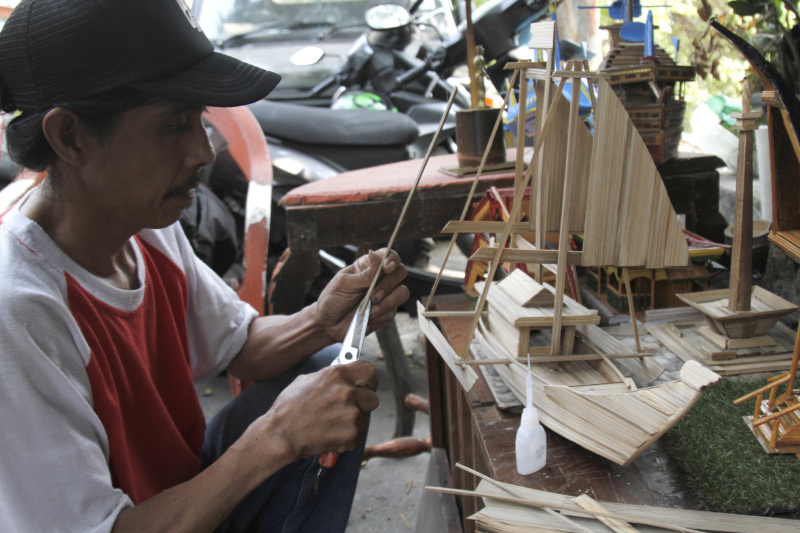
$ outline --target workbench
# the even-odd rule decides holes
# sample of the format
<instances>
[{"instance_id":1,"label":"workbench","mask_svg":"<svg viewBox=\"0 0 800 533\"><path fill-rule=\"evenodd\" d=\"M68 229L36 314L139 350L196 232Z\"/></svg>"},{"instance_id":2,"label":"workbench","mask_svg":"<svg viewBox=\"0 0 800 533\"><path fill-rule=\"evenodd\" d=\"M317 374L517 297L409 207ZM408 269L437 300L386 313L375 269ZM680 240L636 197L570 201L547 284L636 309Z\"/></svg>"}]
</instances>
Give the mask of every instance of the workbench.
<instances>
[{"instance_id":1,"label":"workbench","mask_svg":"<svg viewBox=\"0 0 800 533\"><path fill-rule=\"evenodd\" d=\"M432 345L427 343L427 358L432 446L445 449L449 458L450 474L454 488L474 490L479 480L454 465L460 463L500 481L531 488L571 495L587 494L596 500L643 505L696 508L695 504L679 487L677 469L658 441L648 449L629 467L623 467L590 452L547 429L547 465L535 474L524 476L517 473L514 441L520 422L520 415L499 409L482 373L471 391L465 392ZM457 354L462 353L470 323L470 318L439 318L440 329ZM466 295L434 296L431 311L463 311L472 308ZM474 532L474 523L465 518L478 510L479 502L475 497L459 496L458 501L464 532Z\"/></svg>"},{"instance_id":2,"label":"workbench","mask_svg":"<svg viewBox=\"0 0 800 533\"><path fill-rule=\"evenodd\" d=\"M285 314L296 312L304 306L309 289L320 271L319 249L351 244L363 249L379 249L388 242L423 161L416 159L347 172L331 178L310 183L290 191L281 202L285 207L290 256L275 277L271 298L274 313ZM420 239L439 235L446 223L463 210L474 179L470 177L458 178L439 170L458 166L455 153L430 158L407 212L406 220L397 235L398 240ZM406 360L396 325L392 324L376 332L391 375L398 415L395 436L409 436L413 429L414 413L404 408L404 398L411 391L407 378ZM484 174L479 182L476 194L478 198L491 186L504 187L513 186L513 170ZM508 160L513 161L513 149Z\"/></svg>"},{"instance_id":3,"label":"workbench","mask_svg":"<svg viewBox=\"0 0 800 533\"><path fill-rule=\"evenodd\" d=\"M270 302L274 313L285 314L296 312L304 306L311 286L320 272L319 249L346 245L358 245L360 249L380 248L389 240L423 161L415 159L346 172L331 178L310 183L292 190L281 200L286 212L287 233L291 254L274 279ZM679 157L657 166L677 213L686 215L686 228L719 243L727 223L718 211L719 195L719 175L716 169L725 165L718 157L702 154L680 153ZM470 177L456 177L440 169L458 167L455 153L430 157L409 207L405 221L397 236L398 240L420 239L439 235L446 223L457 218L463 209L474 180ZM392 325L377 333L392 376L398 415L396 436L410 435L414 414L403 409L403 399L410 391L406 378L407 371L396 325ZM489 187L503 188L514 186L514 170L482 174L473 199L480 200ZM516 149L508 149L507 160L514 161Z\"/></svg>"},{"instance_id":4,"label":"workbench","mask_svg":"<svg viewBox=\"0 0 800 533\"><path fill-rule=\"evenodd\" d=\"M331 178L306 184L287 193L281 203L286 208L287 232L291 256L276 278L271 302L275 313L289 313L301 309L310 288L320 269L318 251L325 248L351 244L380 246L388 241L423 161L415 159L346 172ZM687 229L717 242L722 242L727 224L718 210L719 198L719 168L725 165L719 157L703 154L681 152L677 158L657 166L677 214L685 215ZM473 181L471 177L456 178L440 169L458 167L455 153L430 158L408 210L406 220L398 235L397 240L419 239L438 235L447 222L457 218L462 210ZM482 175L474 197L479 201L484 191L492 186L500 188L513 186L513 170ZM507 159L513 162L516 149L509 149Z\"/></svg>"},{"instance_id":5,"label":"workbench","mask_svg":"<svg viewBox=\"0 0 800 533\"><path fill-rule=\"evenodd\" d=\"M320 271L318 251L325 248L351 244L380 247L388 242L419 171L423 160L415 159L346 172L330 178L306 184L287 193L281 202L286 210L287 232L291 256L277 277L272 299L275 312L281 313L297 311L302 305L313 281ZM420 239L439 235L446 223L461 213L473 182L473 177L458 178L443 172L441 168L458 167L456 154L446 154L430 158L407 212L406 219L397 236L397 240ZM490 186L508 187L513 185L513 170L482 175L475 195L478 200ZM508 153L511 161L513 157L513 150Z\"/></svg>"}]
</instances>

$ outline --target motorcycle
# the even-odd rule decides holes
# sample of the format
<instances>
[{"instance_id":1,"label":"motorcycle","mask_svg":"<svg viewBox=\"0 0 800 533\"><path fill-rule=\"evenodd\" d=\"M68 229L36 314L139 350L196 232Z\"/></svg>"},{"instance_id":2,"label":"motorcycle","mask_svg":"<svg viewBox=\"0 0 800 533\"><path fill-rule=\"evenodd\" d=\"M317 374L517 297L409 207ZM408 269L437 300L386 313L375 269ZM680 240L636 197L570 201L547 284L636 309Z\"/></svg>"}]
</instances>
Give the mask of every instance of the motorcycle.
<instances>
[{"instance_id":1,"label":"motorcycle","mask_svg":"<svg viewBox=\"0 0 800 533\"><path fill-rule=\"evenodd\" d=\"M220 50L250 62L279 55L277 47L289 47L294 51L285 50L292 63L280 85L267 99L250 105L266 136L273 167L273 205L270 239L270 271L287 244L285 218L280 200L292 188L346 171L419 157L425 154L454 85L459 85L450 78L466 60L465 33L457 31L451 9L437 0L418 0L407 10L401 5L378 5L367 9L361 22L346 21L339 9L331 16L333 3L316 3L329 17L322 21L307 14L283 25L274 22L246 24L241 32L216 40ZM547 2L525 0L507 1L493 0L473 15L476 34L503 42L489 51L504 63L517 42L514 36L497 39L498 30L483 27L500 23L509 28L503 13L522 16L527 21L546 15ZM243 216L246 187L222 147L217 145L218 158L206 182L238 218ZM404 262L409 265L425 260L427 242L396 243ZM448 118L435 153L455 152L455 109ZM322 263L335 270L354 258L353 248L327 250ZM330 70L330 63L337 58L338 37L351 36L355 27L361 32L350 47L345 60ZM197 0L194 9L202 27L209 33L201 8L214 0ZM469 95L464 91L458 93L455 108L469 108ZM496 62L487 53L487 69L494 69ZM429 285L433 280L429 273L420 273ZM277 66L261 64L284 75ZM346 2L349 9L364 2ZM314 44L308 44L309 35L316 35ZM310 70L298 75L304 63ZM264 1L244 5L266 5ZM298 49L297 40L307 45ZM281 2L280 7L297 5ZM237 18L229 15L226 24ZM329 70L323 78L324 64ZM469 245L465 236L463 246Z\"/></svg>"},{"instance_id":2,"label":"motorcycle","mask_svg":"<svg viewBox=\"0 0 800 533\"><path fill-rule=\"evenodd\" d=\"M373 18L372 28L357 40L346 60L337 71L307 92L302 106L295 91L293 100L279 94L273 99L259 101L249 106L261 125L267 140L273 167L273 188L270 254L270 270L288 243L286 239L285 215L279 202L289 190L309 182L330 177L345 171L421 157L427 150L445 107L452 86L423 61L404 53L396 36L401 34L407 46L414 31L409 22L400 26L387 24L385 17ZM233 213L241 216L246 189L223 146L216 145L218 157L206 181L211 190L228 205ZM426 255L428 243L420 240L397 243L397 249L406 264L412 265ZM454 152L455 116L453 110L442 133L436 153ZM397 79L391 90L384 90L388 84L371 84L376 67L388 58L394 58L389 76ZM365 91L380 91L388 104L381 110L375 110L374 99L368 109L353 107L359 100L377 93ZM326 262L337 259L335 268L353 259L353 249L328 250ZM410 20L410 14L397 4L388 11L403 13ZM420 80L424 80L434 94L426 94ZM313 105L322 100L330 102L327 108ZM461 94L461 106L469 103ZM358 87L364 90L347 92ZM342 108L347 101L350 108Z\"/></svg>"}]
</instances>

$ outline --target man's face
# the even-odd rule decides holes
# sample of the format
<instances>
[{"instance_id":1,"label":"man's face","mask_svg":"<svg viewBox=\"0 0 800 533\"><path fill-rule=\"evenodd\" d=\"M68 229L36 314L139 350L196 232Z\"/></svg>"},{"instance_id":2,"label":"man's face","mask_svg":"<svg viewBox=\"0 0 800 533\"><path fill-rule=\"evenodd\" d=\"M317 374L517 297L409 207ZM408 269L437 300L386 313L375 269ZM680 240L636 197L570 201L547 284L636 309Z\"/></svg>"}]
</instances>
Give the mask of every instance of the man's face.
<instances>
[{"instance_id":1,"label":"man's face","mask_svg":"<svg viewBox=\"0 0 800 533\"><path fill-rule=\"evenodd\" d=\"M174 223L194 196L194 189L200 181L199 170L214 161L214 152L201 119L203 107L165 100L124 112L118 125L105 139L91 141L88 151L90 155L82 193L83 199L100 212L100 219L112 224L119 224L121 229L135 233L144 228L162 228Z\"/></svg>"}]
</instances>

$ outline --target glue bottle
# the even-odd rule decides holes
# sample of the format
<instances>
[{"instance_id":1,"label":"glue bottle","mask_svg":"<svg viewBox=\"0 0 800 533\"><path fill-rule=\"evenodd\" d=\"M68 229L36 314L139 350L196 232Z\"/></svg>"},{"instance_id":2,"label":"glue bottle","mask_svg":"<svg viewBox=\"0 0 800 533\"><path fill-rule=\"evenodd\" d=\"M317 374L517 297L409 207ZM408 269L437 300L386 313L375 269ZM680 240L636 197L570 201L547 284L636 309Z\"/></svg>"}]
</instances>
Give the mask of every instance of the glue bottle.
<instances>
[{"instance_id":1,"label":"glue bottle","mask_svg":"<svg viewBox=\"0 0 800 533\"><path fill-rule=\"evenodd\" d=\"M516 453L517 471L522 475L532 474L545 466L546 462L546 434L540 423L537 409L532 404L532 380L529 367L526 380L527 390L527 396L526 407L522 410L521 423L516 435L515 444Z\"/></svg>"},{"instance_id":2,"label":"glue bottle","mask_svg":"<svg viewBox=\"0 0 800 533\"><path fill-rule=\"evenodd\" d=\"M527 475L536 472L545 466L546 462L546 435L544 429L540 424L537 409L531 405L529 405L523 409L521 424L516 435L516 442L515 440L516 451L517 471L522 475Z\"/></svg>"}]
</instances>

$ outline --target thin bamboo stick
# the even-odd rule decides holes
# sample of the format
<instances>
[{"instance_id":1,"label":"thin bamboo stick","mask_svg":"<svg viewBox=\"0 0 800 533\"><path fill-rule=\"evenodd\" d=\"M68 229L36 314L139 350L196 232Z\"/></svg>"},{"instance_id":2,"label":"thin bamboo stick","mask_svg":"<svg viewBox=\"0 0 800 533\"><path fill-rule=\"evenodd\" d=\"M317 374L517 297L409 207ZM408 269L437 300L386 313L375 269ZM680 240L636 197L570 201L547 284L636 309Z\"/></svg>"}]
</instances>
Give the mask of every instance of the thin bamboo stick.
<instances>
[{"instance_id":1,"label":"thin bamboo stick","mask_svg":"<svg viewBox=\"0 0 800 533\"><path fill-rule=\"evenodd\" d=\"M508 492L520 498L525 498L524 494L511 488L511 487L506 484L499 483L490 477L474 470L459 463L455 463L457 467L470 473L486 481L491 484ZM564 521L574 527L586 533L593 533L593 532L549 507L542 507L542 509Z\"/></svg>"},{"instance_id":2,"label":"thin bamboo stick","mask_svg":"<svg viewBox=\"0 0 800 533\"><path fill-rule=\"evenodd\" d=\"M567 506L557 505L551 505L551 508L573 512L577 512L591 516L595 518L603 517L657 527L682 533L704 533L697 530L673 525L618 513L600 512L582 509L577 511ZM459 489L453 489L441 487L426 486L425 490L449 494L478 497L488 499L495 499L532 507L544 507L529 499L514 497L506 497L495 494Z\"/></svg>"},{"instance_id":3,"label":"thin bamboo stick","mask_svg":"<svg viewBox=\"0 0 800 533\"><path fill-rule=\"evenodd\" d=\"M628 267L623 267L623 276L626 289L628 304L633 328L636 347L636 352L641 352L641 350L636 313L630 281L630 276Z\"/></svg>"},{"instance_id":4,"label":"thin bamboo stick","mask_svg":"<svg viewBox=\"0 0 800 533\"><path fill-rule=\"evenodd\" d=\"M436 132L431 141L424 159L409 193L391 237L386 247L386 251L380 263L378 271L373 279L364 299L368 301L374 290L390 251L401 226L404 222L407 211L414 193L417 188L429 160L436 145L453 103L458 91L457 85L451 93Z\"/></svg>"},{"instance_id":5,"label":"thin bamboo stick","mask_svg":"<svg viewBox=\"0 0 800 533\"><path fill-rule=\"evenodd\" d=\"M568 136L566 151L566 165L562 199L561 220L558 249L558 255L554 312L551 347L551 356L560 355L561 328L563 305L563 294L566 280L567 254L569 247L569 224L571 208L571 190L573 182L573 167L575 155L575 146L574 139L576 135L575 130L578 126L578 111L580 95L580 78L572 78L572 95L570 105ZM577 63L570 62L573 69L579 68Z\"/></svg>"},{"instance_id":6,"label":"thin bamboo stick","mask_svg":"<svg viewBox=\"0 0 800 533\"><path fill-rule=\"evenodd\" d=\"M558 355L553 357L548 356L518 357L514 360L524 363L530 362L535 363L562 362L582 361L603 360L606 358L611 359L622 358L620 359L650 357L653 355L646 352L628 354L596 355L589 354L585 355ZM477 366L504 364L511 364L511 361L481 360L463 360L456 363L460 365Z\"/></svg>"},{"instance_id":7,"label":"thin bamboo stick","mask_svg":"<svg viewBox=\"0 0 800 533\"><path fill-rule=\"evenodd\" d=\"M490 263L490 268L486 278L487 282L482 292L476 305L475 315L469 329L462 357L469 351L469 346L485 303L489 288L497 270L505 243L507 242L513 223L509 222L504 230L502 237L497 241L498 247L494 260ZM515 190L514 198L521 198L527 184L530 180L536 165L530 164L524 179L520 184L519 188ZM511 221L517 219L523 202L519 201L515 201L512 208ZM534 157L541 148L545 135L541 134L539 139L536 140L534 148ZM541 132L546 132L551 122L549 115ZM558 89L559 93L562 90L565 80L562 79Z\"/></svg>"},{"instance_id":8,"label":"thin bamboo stick","mask_svg":"<svg viewBox=\"0 0 800 533\"><path fill-rule=\"evenodd\" d=\"M460 217L458 221L464 221L471 205L479 180L481 176L495 137L502 119L502 113L500 113L497 119L487 144L487 147L482 158ZM454 233L439 272L432 287L431 292L425 306L425 311L428 311L434 295L442 276L459 233ZM502 108L505 108L513 91L510 89L505 96ZM515 70L512 75L510 86L512 89L519 72Z\"/></svg>"}]
</instances>

